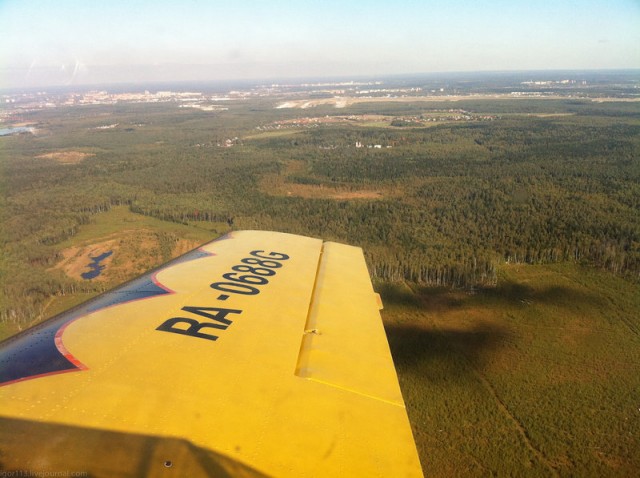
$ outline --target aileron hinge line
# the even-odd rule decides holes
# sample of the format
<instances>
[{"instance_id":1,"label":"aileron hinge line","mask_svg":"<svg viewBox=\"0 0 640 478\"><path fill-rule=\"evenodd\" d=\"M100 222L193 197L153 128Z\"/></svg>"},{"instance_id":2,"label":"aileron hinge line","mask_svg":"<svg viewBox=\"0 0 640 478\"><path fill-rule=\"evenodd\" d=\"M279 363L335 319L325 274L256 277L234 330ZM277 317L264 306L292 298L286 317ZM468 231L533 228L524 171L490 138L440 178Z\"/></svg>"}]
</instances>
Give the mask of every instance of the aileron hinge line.
<instances>
[{"instance_id":1,"label":"aileron hinge line","mask_svg":"<svg viewBox=\"0 0 640 478\"><path fill-rule=\"evenodd\" d=\"M301 342L296 365L295 374L300 377L308 377L305 356L305 349L311 336L320 334L319 330L315 327L316 323L315 317L312 316L313 312L314 304L316 297L320 273L323 258L324 246L324 242L319 253L312 291L309 302L309 305L303 331L301 335Z\"/></svg>"}]
</instances>

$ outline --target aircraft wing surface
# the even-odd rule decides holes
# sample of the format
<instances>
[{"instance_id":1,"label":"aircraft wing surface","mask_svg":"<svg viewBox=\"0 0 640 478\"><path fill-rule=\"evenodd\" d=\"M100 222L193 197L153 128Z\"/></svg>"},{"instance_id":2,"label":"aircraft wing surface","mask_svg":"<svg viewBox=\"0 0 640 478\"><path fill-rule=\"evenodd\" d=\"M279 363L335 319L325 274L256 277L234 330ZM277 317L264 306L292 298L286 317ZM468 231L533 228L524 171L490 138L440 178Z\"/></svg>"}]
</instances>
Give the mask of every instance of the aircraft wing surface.
<instances>
[{"instance_id":1,"label":"aircraft wing surface","mask_svg":"<svg viewBox=\"0 0 640 478\"><path fill-rule=\"evenodd\" d=\"M379 312L380 302L372 288L361 249L297 235L260 231L234 232L189 253L160 268L0 343L0 471L88 473L80 476L233 476L356 477L423 476Z\"/></svg>"}]
</instances>

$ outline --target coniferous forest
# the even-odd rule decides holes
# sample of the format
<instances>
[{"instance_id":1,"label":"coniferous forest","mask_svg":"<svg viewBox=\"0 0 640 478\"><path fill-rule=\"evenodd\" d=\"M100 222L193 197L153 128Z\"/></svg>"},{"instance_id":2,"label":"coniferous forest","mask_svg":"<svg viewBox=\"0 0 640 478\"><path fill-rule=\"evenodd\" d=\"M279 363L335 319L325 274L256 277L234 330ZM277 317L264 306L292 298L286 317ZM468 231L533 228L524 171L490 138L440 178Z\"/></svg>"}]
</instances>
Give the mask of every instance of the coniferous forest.
<instances>
[{"instance_id":1,"label":"coniferous forest","mask_svg":"<svg viewBox=\"0 0 640 478\"><path fill-rule=\"evenodd\" d=\"M526 100L462 101L454 106L486 120L428 124L397 120L383 125L344 121L263 132L264 126L303 116L321 117L383 115L396 118L418 118L451 108L452 103L360 103L345 111L322 105L312 110L274 109L272 102L237 102L229 111L212 113L181 109L173 105L130 104L71 107L23 113L23 120L37 126L37 133L2 137L2 280L0 319L26 322L41 314L48 297L80 289L94 290L94 283L73 281L52 268L61 258L61 245L102 212L121 204L134 213L211 230L211 237L233 229L273 229L354 244L364 248L372 277L384 281L404 280L419 284L467 288L496 285L496 268L503 263L553 263L567 261L588 264L637 281L640 271L640 111L635 103L596 103L586 100ZM60 152L82 153L81 160L60 161ZM106 123L119 125L108 130L99 127Z\"/></svg>"}]
</instances>

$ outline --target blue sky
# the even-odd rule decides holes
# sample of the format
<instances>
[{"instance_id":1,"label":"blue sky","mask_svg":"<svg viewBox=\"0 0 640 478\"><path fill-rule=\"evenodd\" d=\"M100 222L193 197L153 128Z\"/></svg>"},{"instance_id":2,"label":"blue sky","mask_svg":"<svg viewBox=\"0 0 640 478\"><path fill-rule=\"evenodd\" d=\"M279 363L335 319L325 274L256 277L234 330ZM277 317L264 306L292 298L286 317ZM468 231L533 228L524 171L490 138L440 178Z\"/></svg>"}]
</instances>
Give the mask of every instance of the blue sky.
<instances>
[{"instance_id":1,"label":"blue sky","mask_svg":"<svg viewBox=\"0 0 640 478\"><path fill-rule=\"evenodd\" d=\"M48 83L73 84L120 81L187 80L370 75L489 70L640 68L640 0L527 1L486 0L482 2L429 0L362 1L311 0L277 1L153 0L102 1L82 0L0 0L0 86L37 86Z\"/></svg>"}]
</instances>

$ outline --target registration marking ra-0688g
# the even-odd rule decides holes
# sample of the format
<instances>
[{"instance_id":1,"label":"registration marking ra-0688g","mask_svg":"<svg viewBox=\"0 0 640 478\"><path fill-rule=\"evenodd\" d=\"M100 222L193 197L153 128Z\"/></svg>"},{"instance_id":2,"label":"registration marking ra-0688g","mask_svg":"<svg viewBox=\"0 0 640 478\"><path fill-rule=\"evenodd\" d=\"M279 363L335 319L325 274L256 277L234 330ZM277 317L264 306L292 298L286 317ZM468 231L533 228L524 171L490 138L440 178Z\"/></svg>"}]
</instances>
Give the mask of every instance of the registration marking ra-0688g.
<instances>
[{"instance_id":1,"label":"registration marking ra-0688g","mask_svg":"<svg viewBox=\"0 0 640 478\"><path fill-rule=\"evenodd\" d=\"M224 273L221 277L226 280L211 283L210 287L223 293L217 296L217 301L225 301L235 295L257 295L261 292L260 288L268 284L270 280L283 265L283 261L289 260L289 255L278 252L266 252L262 250L254 250L249 253L249 257L242 258L239 264L232 267L230 272ZM163 322L156 330L216 341L219 335L214 335L210 329L219 330L225 330L234 322L227 317L231 314L241 314L243 310L215 307L187 306L180 309L192 315L207 319L207 321L201 321L191 317L172 317ZM207 332L202 331L209 328Z\"/></svg>"}]
</instances>

